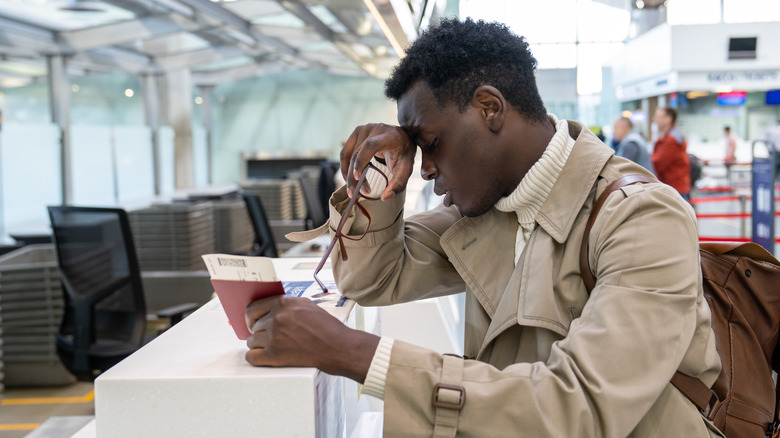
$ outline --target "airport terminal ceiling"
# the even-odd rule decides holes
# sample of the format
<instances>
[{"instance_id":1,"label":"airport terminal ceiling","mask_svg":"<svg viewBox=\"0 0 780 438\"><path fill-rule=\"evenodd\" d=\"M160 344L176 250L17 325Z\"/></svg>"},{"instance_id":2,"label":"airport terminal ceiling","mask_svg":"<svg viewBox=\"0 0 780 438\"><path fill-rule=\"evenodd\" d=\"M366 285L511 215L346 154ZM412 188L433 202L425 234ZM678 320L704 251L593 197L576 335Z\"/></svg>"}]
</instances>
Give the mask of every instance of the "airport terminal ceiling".
<instances>
[{"instance_id":1,"label":"airport terminal ceiling","mask_svg":"<svg viewBox=\"0 0 780 438\"><path fill-rule=\"evenodd\" d=\"M292 69L319 70L339 74L385 77L403 52L402 48L443 11L443 1L428 0L144 0L4 0L0 2L0 88L24 85L37 80L45 81L48 70L47 60L54 56L63 57L69 76L118 71L142 75L190 69L194 85L213 85L232 80Z\"/></svg>"},{"instance_id":2,"label":"airport terminal ceiling","mask_svg":"<svg viewBox=\"0 0 780 438\"><path fill-rule=\"evenodd\" d=\"M517 32L528 37L540 61L540 69L573 68L577 58L568 46L606 42L620 44L664 22L683 24L777 20L777 12L770 13L771 0L668 0L558 0L541 2L526 0L0 0L0 89L25 85L35 81L45 82L52 57L62 57L68 76L77 77L92 73L124 72L141 75L190 70L194 85L215 85L239 79L290 70L311 70L343 75L386 77L403 53L404 47L432 22L445 15L458 14L505 21ZM548 20L571 24L554 30L547 26L533 30Z\"/></svg>"}]
</instances>

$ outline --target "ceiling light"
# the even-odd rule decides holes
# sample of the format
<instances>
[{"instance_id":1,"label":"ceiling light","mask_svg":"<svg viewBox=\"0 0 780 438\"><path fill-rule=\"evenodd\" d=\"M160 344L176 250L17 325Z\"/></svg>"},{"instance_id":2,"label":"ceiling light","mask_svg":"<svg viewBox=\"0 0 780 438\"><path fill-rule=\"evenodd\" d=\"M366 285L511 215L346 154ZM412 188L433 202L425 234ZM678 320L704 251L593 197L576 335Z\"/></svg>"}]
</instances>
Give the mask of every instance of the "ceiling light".
<instances>
[{"instance_id":1,"label":"ceiling light","mask_svg":"<svg viewBox=\"0 0 780 438\"><path fill-rule=\"evenodd\" d=\"M134 91L131 89L129 88L124 91L124 95L129 98L134 96Z\"/></svg>"},{"instance_id":2,"label":"ceiling light","mask_svg":"<svg viewBox=\"0 0 780 438\"><path fill-rule=\"evenodd\" d=\"M59 7L60 10L72 12L106 12L102 4L96 1L88 1L72 0L68 0L65 4Z\"/></svg>"},{"instance_id":3,"label":"ceiling light","mask_svg":"<svg viewBox=\"0 0 780 438\"><path fill-rule=\"evenodd\" d=\"M0 77L0 88L12 88L24 86L29 84L32 82L32 78L10 77Z\"/></svg>"},{"instance_id":4,"label":"ceiling light","mask_svg":"<svg viewBox=\"0 0 780 438\"><path fill-rule=\"evenodd\" d=\"M363 0L365 4L379 25L389 42L396 52L399 58L403 59L406 55L405 50L401 46L384 19L374 4L372 0Z\"/></svg>"}]
</instances>

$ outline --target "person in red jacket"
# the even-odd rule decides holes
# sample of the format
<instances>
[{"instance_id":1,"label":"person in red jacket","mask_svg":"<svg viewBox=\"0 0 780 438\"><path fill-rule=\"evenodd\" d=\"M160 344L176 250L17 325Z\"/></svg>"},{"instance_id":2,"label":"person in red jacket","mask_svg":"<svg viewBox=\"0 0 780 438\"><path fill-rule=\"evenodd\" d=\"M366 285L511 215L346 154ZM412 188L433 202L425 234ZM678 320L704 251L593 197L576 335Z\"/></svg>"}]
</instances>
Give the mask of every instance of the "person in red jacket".
<instances>
[{"instance_id":1,"label":"person in red jacket","mask_svg":"<svg viewBox=\"0 0 780 438\"><path fill-rule=\"evenodd\" d=\"M676 124L677 112L673 108L665 107L659 107L654 114L653 120L657 125L659 136L655 143L651 159L656 175L660 181L673 187L687 200L689 196L691 183L690 178L690 160L687 154L687 144Z\"/></svg>"}]
</instances>

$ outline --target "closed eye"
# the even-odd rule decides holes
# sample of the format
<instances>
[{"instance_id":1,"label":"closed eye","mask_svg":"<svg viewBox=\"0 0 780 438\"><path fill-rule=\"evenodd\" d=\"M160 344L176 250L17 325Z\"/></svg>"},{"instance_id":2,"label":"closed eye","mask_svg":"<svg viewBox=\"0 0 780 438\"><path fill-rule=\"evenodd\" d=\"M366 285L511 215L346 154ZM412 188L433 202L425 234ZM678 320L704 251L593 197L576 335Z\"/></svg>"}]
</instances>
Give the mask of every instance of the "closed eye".
<instances>
[{"instance_id":1,"label":"closed eye","mask_svg":"<svg viewBox=\"0 0 780 438\"><path fill-rule=\"evenodd\" d=\"M439 145L438 138L436 138L428 145L426 149L428 153L432 153L438 146Z\"/></svg>"}]
</instances>

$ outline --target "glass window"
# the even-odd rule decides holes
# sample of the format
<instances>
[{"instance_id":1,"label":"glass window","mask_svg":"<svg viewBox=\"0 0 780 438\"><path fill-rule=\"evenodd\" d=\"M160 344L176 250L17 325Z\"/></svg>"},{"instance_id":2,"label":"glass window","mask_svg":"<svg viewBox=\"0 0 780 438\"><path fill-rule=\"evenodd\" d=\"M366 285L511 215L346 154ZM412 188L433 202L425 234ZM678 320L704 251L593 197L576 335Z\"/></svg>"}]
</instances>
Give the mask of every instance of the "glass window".
<instances>
[{"instance_id":1,"label":"glass window","mask_svg":"<svg viewBox=\"0 0 780 438\"><path fill-rule=\"evenodd\" d=\"M512 0L499 0L488 2L481 0L460 0L460 17L469 17L491 21L497 21L505 23L516 33L525 37L530 44L575 42L577 29L577 0L550 0L546 1Z\"/></svg>"},{"instance_id":2,"label":"glass window","mask_svg":"<svg viewBox=\"0 0 780 438\"><path fill-rule=\"evenodd\" d=\"M711 24L721 22L721 0L686 0L682 1L679 0L675 1L666 1L667 13L667 23L674 25L699 24Z\"/></svg>"},{"instance_id":3,"label":"glass window","mask_svg":"<svg viewBox=\"0 0 780 438\"><path fill-rule=\"evenodd\" d=\"M48 232L48 219L46 206L59 204L61 200L61 185L59 128L52 124L26 124L4 123L0 135L0 147L2 167L2 198L4 218L4 231L10 234L17 233L31 233Z\"/></svg>"},{"instance_id":4,"label":"glass window","mask_svg":"<svg viewBox=\"0 0 780 438\"><path fill-rule=\"evenodd\" d=\"M160 183L160 190L161 194L172 194L175 190L175 181L174 138L175 136L173 128L169 126L161 126L158 131L159 159Z\"/></svg>"},{"instance_id":5,"label":"glass window","mask_svg":"<svg viewBox=\"0 0 780 438\"><path fill-rule=\"evenodd\" d=\"M581 42L623 42L628 36L630 24L630 14L628 10L607 5L599 2L588 0L582 0L578 2L578 15L577 19L578 33L578 40Z\"/></svg>"},{"instance_id":6,"label":"glass window","mask_svg":"<svg viewBox=\"0 0 780 438\"><path fill-rule=\"evenodd\" d=\"M116 186L114 178L114 166L113 151L111 147L111 127L102 125L76 125L71 128L72 179L73 205L102 206L110 206L116 204Z\"/></svg>"},{"instance_id":7,"label":"glass window","mask_svg":"<svg viewBox=\"0 0 780 438\"><path fill-rule=\"evenodd\" d=\"M578 59L577 78L577 94L584 95L599 93L602 89L602 74L603 66L609 64L622 47L622 43L582 43L577 46Z\"/></svg>"},{"instance_id":8,"label":"glass window","mask_svg":"<svg viewBox=\"0 0 780 438\"><path fill-rule=\"evenodd\" d=\"M538 69L550 69L573 68L577 67L577 51L576 44L570 43L568 44L539 44L531 45L531 50L538 63Z\"/></svg>"},{"instance_id":9,"label":"glass window","mask_svg":"<svg viewBox=\"0 0 780 438\"><path fill-rule=\"evenodd\" d=\"M193 149L194 171L194 183L195 187L201 187L208 186L208 155L207 132L202 126L193 124L192 129Z\"/></svg>"},{"instance_id":10,"label":"glass window","mask_svg":"<svg viewBox=\"0 0 780 438\"><path fill-rule=\"evenodd\" d=\"M151 132L150 128L146 126L119 126L113 128L113 141L115 148L117 183L120 203L147 200L154 196L154 180L152 155Z\"/></svg>"}]
</instances>

